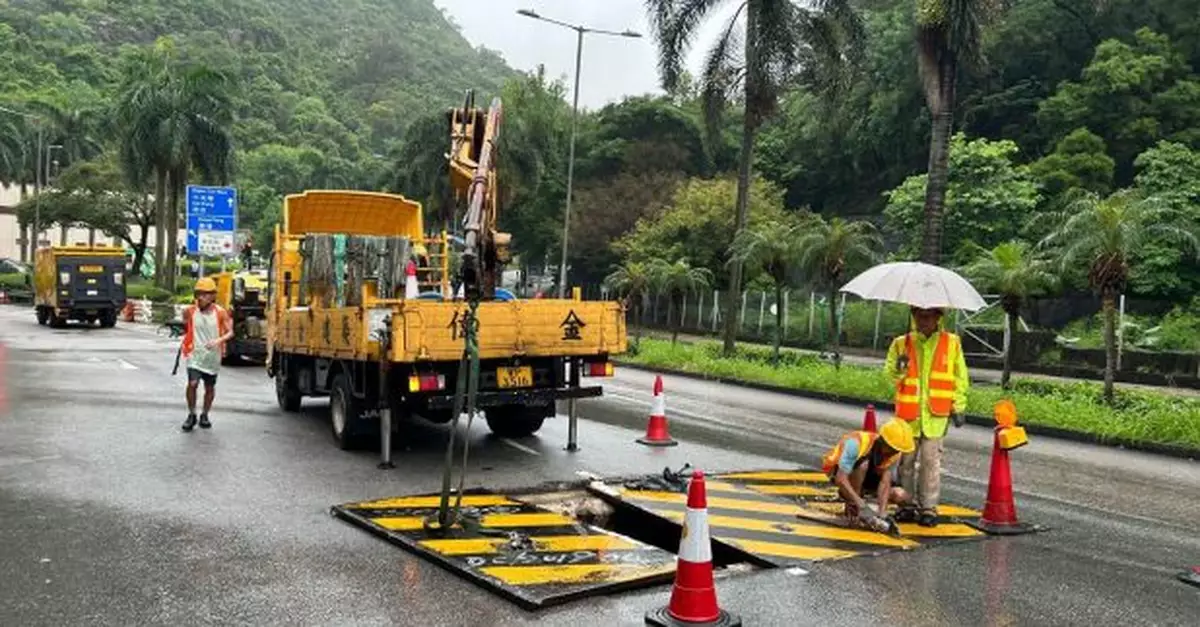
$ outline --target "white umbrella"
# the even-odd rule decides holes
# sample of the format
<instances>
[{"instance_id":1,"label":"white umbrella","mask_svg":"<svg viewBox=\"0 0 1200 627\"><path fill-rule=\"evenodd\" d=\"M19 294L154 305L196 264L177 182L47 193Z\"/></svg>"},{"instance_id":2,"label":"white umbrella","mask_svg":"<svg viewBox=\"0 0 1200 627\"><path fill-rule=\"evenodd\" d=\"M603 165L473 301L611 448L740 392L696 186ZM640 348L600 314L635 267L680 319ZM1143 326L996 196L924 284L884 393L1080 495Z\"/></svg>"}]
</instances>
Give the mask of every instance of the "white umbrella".
<instances>
[{"instance_id":1,"label":"white umbrella","mask_svg":"<svg viewBox=\"0 0 1200 627\"><path fill-rule=\"evenodd\" d=\"M977 311L987 306L985 301L970 283L957 273L942 267L918 262L894 262L875 266L863 272L842 287L840 291L852 293L866 299L901 303L922 308L944 308Z\"/></svg>"}]
</instances>

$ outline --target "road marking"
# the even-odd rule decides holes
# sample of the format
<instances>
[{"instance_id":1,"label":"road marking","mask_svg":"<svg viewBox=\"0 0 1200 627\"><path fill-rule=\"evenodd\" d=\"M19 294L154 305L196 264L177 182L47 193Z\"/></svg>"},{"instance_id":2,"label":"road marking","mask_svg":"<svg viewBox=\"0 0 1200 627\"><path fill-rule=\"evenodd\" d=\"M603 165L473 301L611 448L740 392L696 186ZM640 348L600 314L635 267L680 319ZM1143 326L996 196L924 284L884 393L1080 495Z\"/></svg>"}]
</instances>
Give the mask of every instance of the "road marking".
<instances>
[{"instance_id":1,"label":"road marking","mask_svg":"<svg viewBox=\"0 0 1200 627\"><path fill-rule=\"evenodd\" d=\"M440 507L441 496L414 496L408 497L390 498L356 503L345 506L354 509L394 509L417 508ZM502 495L462 495L462 506L479 507L513 505L519 504ZM450 497L452 503L456 497L453 493Z\"/></svg>"},{"instance_id":2,"label":"road marking","mask_svg":"<svg viewBox=\"0 0 1200 627\"><path fill-rule=\"evenodd\" d=\"M675 571L675 563L647 566L599 564L535 566L496 566L481 568L482 573L496 578L509 585L520 586L555 584L584 583L599 581L613 583L649 577Z\"/></svg>"},{"instance_id":3,"label":"road marking","mask_svg":"<svg viewBox=\"0 0 1200 627\"><path fill-rule=\"evenodd\" d=\"M127 370L138 370L138 367L122 359L117 359L122 369Z\"/></svg>"},{"instance_id":4,"label":"road marking","mask_svg":"<svg viewBox=\"0 0 1200 627\"><path fill-rule=\"evenodd\" d=\"M644 546L618 536L593 535L591 536L532 536L528 538L533 544L532 550L543 553L586 551L636 550ZM500 553L510 540L506 538L466 538L464 539L440 539L420 541L421 545L444 555L479 555Z\"/></svg>"},{"instance_id":5,"label":"road marking","mask_svg":"<svg viewBox=\"0 0 1200 627\"><path fill-rule=\"evenodd\" d=\"M540 456L542 454L536 450L515 441L509 438L502 438L502 441L512 447L523 452L536 456Z\"/></svg>"}]
</instances>

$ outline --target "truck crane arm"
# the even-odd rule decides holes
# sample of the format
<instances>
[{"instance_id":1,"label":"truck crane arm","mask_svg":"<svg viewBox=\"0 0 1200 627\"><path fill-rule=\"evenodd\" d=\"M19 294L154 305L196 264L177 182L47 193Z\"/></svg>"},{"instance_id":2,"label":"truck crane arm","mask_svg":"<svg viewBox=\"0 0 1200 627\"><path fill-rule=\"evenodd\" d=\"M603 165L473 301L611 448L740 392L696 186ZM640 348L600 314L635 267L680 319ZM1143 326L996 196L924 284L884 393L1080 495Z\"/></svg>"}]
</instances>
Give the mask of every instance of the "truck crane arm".
<instances>
[{"instance_id":1,"label":"truck crane arm","mask_svg":"<svg viewBox=\"0 0 1200 627\"><path fill-rule=\"evenodd\" d=\"M463 222L465 244L461 260L460 275L465 297L470 300L489 300L493 298L504 266L510 259L509 246L511 235L496 230L498 208L497 195L496 143L499 137L502 108L500 98L494 98L487 112L474 107L474 95L469 91L463 107L450 110L451 151L448 156L451 187L458 203L466 200L466 209Z\"/></svg>"}]
</instances>

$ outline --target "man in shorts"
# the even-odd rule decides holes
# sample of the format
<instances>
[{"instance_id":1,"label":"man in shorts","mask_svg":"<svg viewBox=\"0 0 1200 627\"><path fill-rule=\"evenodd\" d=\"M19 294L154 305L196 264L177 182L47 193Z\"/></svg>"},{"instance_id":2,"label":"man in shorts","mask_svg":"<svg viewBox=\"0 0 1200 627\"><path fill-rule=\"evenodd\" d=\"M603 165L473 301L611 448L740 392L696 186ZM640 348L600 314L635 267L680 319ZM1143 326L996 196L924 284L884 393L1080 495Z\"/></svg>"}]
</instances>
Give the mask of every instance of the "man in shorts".
<instances>
[{"instance_id":1,"label":"man in shorts","mask_svg":"<svg viewBox=\"0 0 1200 627\"><path fill-rule=\"evenodd\" d=\"M182 426L182 431L189 432L198 424L195 410L197 388L202 380L205 386L203 408L199 418L199 425L203 430L211 427L209 415L215 395L215 387L225 347L225 343L233 337L232 321L227 311L215 303L216 285L211 278L203 277L195 284L195 304L184 310L183 317L185 329L180 353L186 359L188 380L186 392L188 415Z\"/></svg>"}]
</instances>

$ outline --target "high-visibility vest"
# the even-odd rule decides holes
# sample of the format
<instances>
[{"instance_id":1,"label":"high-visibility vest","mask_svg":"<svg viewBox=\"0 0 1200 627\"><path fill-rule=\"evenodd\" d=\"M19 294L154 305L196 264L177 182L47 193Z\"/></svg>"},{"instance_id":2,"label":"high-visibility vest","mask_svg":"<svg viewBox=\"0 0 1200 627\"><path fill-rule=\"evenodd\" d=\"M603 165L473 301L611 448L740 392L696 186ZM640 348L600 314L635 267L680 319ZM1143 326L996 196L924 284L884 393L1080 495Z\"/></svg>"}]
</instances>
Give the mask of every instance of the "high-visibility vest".
<instances>
[{"instance_id":1,"label":"high-visibility vest","mask_svg":"<svg viewBox=\"0 0 1200 627\"><path fill-rule=\"evenodd\" d=\"M948 417L952 412L955 393L955 380L954 365L957 360L957 351L962 350L956 335L940 331L938 342L935 348L932 366L929 377L928 404L931 415L942 418ZM920 395L920 368L911 332L905 336L906 351L908 362L906 373L898 384L894 402L896 416L910 422L918 420L921 416Z\"/></svg>"},{"instance_id":2,"label":"high-visibility vest","mask_svg":"<svg viewBox=\"0 0 1200 627\"><path fill-rule=\"evenodd\" d=\"M194 328L193 317L196 310L196 306L192 305L184 310L183 317L185 328L182 340L182 355L186 357L190 356L194 348ZM228 314L223 308L215 303L210 306L216 311L218 326L218 335L223 335L230 321ZM223 342L220 346L221 356L225 357L226 346Z\"/></svg>"},{"instance_id":3,"label":"high-visibility vest","mask_svg":"<svg viewBox=\"0 0 1200 627\"><path fill-rule=\"evenodd\" d=\"M853 431L844 435L833 448L826 453L822 460L822 470L823 474L829 474L837 468L846 443L857 438L859 447L855 465L859 463L871 453L874 444L879 434L866 431ZM890 467L894 461L898 458L898 454L884 459L878 466L878 470L884 470Z\"/></svg>"}]
</instances>

